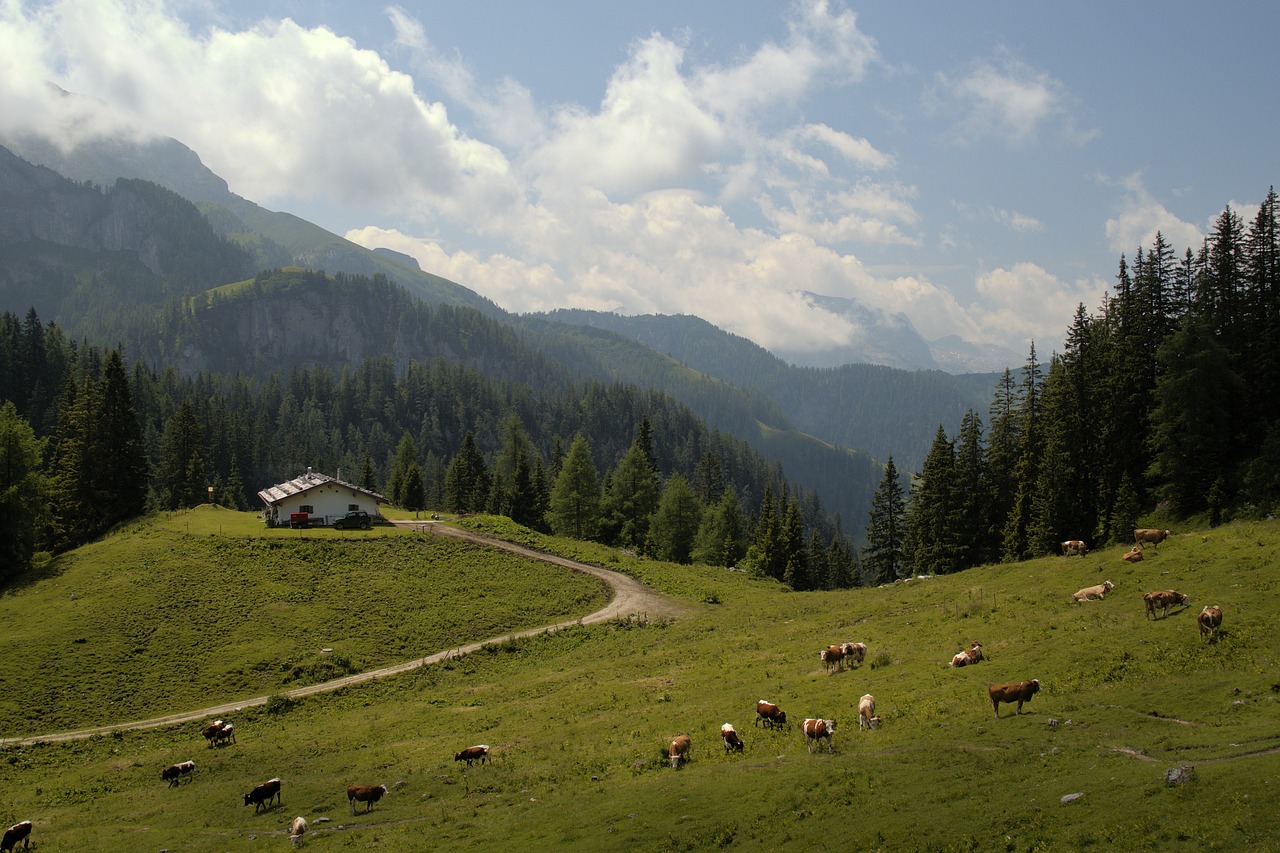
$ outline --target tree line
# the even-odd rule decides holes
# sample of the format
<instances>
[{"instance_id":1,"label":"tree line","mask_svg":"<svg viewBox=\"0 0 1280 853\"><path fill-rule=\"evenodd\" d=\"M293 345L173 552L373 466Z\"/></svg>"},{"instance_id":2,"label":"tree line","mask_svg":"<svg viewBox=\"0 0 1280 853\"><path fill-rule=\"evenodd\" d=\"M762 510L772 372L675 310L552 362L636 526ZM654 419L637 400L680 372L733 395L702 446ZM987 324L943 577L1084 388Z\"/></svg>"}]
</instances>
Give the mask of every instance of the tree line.
<instances>
[{"instance_id":1,"label":"tree line","mask_svg":"<svg viewBox=\"0 0 1280 853\"><path fill-rule=\"evenodd\" d=\"M869 578L882 582L909 575L952 572L977 565L1055 553L1062 540L1080 538L1095 546L1130 541L1138 518L1156 512L1171 518L1201 517L1211 526L1237 515L1266 516L1280 503L1280 242L1277 238L1276 192L1271 188L1249 225L1228 206L1200 245L1178 257L1161 233L1130 262L1122 255L1114 287L1093 314L1078 306L1062 349L1042 365L1033 346L1019 377L1006 370L995 388L985 431L981 416L969 409L954 437L940 427L908 491L891 457L873 500L862 563Z\"/></svg>"},{"instance_id":2,"label":"tree line","mask_svg":"<svg viewBox=\"0 0 1280 853\"><path fill-rule=\"evenodd\" d=\"M24 318L0 314L0 482L7 553L0 576L22 571L38 550L54 554L83 544L142 512L190 506L209 501L242 510L257 505L256 491L312 467L387 496L402 507L502 513L532 528L606 542L664 559L741 566L806 590L852 585L858 576L850 542L813 493L790 484L782 471L740 440L712 428L662 394L617 383L590 381L536 392L518 381L495 379L446 358L412 361L400 370L388 356L335 370L323 366L299 367L259 377L210 373L187 377L137 361L129 368L119 347L108 351L68 339L56 324L43 324L33 308Z\"/></svg>"}]
</instances>

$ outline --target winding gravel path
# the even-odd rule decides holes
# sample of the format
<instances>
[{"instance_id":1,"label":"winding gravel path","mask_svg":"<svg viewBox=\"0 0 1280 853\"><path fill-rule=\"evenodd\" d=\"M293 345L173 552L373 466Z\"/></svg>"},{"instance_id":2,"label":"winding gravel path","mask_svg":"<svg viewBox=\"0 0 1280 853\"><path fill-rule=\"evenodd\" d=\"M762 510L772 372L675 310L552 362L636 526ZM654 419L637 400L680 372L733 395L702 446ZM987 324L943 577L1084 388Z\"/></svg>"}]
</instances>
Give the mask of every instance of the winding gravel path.
<instances>
[{"instance_id":1,"label":"winding gravel path","mask_svg":"<svg viewBox=\"0 0 1280 853\"><path fill-rule=\"evenodd\" d=\"M301 698L408 672L427 665L474 652L490 644L529 637L579 624L592 624L633 615L676 616L686 609L680 603L651 589L635 579L620 573L553 555L502 540L432 522L398 521L396 525L418 529L429 535L446 535L466 540L478 545L498 548L598 577L611 589L612 597L605 607L580 618L513 632L444 650L423 658L360 673L334 680L280 692L286 698ZM268 696L262 696L150 719L27 737L0 739L0 746L20 746L85 739L118 731L135 731L152 729L224 716L248 708L266 705Z\"/></svg>"}]
</instances>

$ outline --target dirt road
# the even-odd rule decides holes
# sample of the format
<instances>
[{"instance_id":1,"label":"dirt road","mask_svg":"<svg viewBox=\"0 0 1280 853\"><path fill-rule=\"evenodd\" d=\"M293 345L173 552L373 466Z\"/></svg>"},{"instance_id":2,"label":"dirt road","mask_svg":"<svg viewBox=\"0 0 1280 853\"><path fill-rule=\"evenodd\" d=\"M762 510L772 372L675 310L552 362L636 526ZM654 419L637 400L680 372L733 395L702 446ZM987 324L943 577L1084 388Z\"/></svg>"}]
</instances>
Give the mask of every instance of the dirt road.
<instances>
[{"instance_id":1,"label":"dirt road","mask_svg":"<svg viewBox=\"0 0 1280 853\"><path fill-rule=\"evenodd\" d=\"M476 651L492 643L528 637L578 624L591 624L634 615L673 617L685 610L680 603L649 588L635 579L620 573L541 552L516 544L432 522L406 521L396 525L419 529L430 535L445 535L463 539L479 545L504 549L529 558L551 563L600 578L612 590L611 600L604 608L582 617L545 626L517 631L441 651L426 657L280 693L287 698L300 698L411 671L420 667ZM77 740L119 731L147 730L226 716L243 709L265 705L269 697L262 696L150 719L28 737L0 739L0 747Z\"/></svg>"}]
</instances>

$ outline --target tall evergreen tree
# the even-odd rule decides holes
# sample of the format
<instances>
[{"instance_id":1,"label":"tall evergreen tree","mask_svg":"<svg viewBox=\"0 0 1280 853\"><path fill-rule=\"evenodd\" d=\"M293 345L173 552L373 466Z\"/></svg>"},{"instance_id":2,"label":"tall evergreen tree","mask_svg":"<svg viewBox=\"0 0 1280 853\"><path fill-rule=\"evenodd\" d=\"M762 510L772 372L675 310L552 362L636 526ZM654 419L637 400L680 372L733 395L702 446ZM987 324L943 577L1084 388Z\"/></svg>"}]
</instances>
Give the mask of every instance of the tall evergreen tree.
<instances>
[{"instance_id":1,"label":"tall evergreen tree","mask_svg":"<svg viewBox=\"0 0 1280 853\"><path fill-rule=\"evenodd\" d=\"M954 481L955 457L953 444L940 424L920 475L913 484L903 521L904 557L915 574L941 574L953 572L961 568L955 546L962 533L951 526L956 512L956 485Z\"/></svg>"},{"instance_id":2,"label":"tall evergreen tree","mask_svg":"<svg viewBox=\"0 0 1280 853\"><path fill-rule=\"evenodd\" d=\"M9 400L0 404L0 581L8 580L30 567L36 544L36 535L45 500L45 481L40 469L43 442L37 439L29 423L18 415L15 405Z\"/></svg>"},{"instance_id":3,"label":"tall evergreen tree","mask_svg":"<svg viewBox=\"0 0 1280 853\"><path fill-rule=\"evenodd\" d=\"M955 460L952 478L954 490L951 529L961 533L954 537L952 547L958 567L966 568L981 564L985 559L978 534L987 527L991 509L987 489L987 469L980 416L971 409L962 417L960 430L955 443Z\"/></svg>"},{"instance_id":4,"label":"tall evergreen tree","mask_svg":"<svg viewBox=\"0 0 1280 853\"><path fill-rule=\"evenodd\" d=\"M903 546L904 490L891 455L887 462L884 475L872 501L866 536L867 545L864 549L861 563L866 583L871 584L887 583L902 577L905 569Z\"/></svg>"},{"instance_id":5,"label":"tall evergreen tree","mask_svg":"<svg viewBox=\"0 0 1280 853\"><path fill-rule=\"evenodd\" d=\"M164 504L169 509L196 506L207 501L210 475L206 454L204 432L191 401L184 398L166 425L161 456L159 475Z\"/></svg>"},{"instance_id":6,"label":"tall evergreen tree","mask_svg":"<svg viewBox=\"0 0 1280 853\"><path fill-rule=\"evenodd\" d=\"M975 531L979 544L977 562L993 562L1001 558L1003 547L1003 530L1012 508L1016 482L1015 475L1021 439L1021 427L1018 417L1018 395L1012 372L1006 368L1002 375L995 390L989 416L991 425L987 453L987 468L982 490L984 500L988 506L987 522Z\"/></svg>"},{"instance_id":7,"label":"tall evergreen tree","mask_svg":"<svg viewBox=\"0 0 1280 853\"><path fill-rule=\"evenodd\" d=\"M649 538L649 552L657 559L680 563L689 563L701 519L702 507L688 481L678 473L673 473L664 485L657 508L650 521Z\"/></svg>"},{"instance_id":8,"label":"tall evergreen tree","mask_svg":"<svg viewBox=\"0 0 1280 853\"><path fill-rule=\"evenodd\" d=\"M469 512L478 512L484 509L490 476L484 459L477 446L473 432L467 431L463 438L460 449L451 462L446 475L445 488L445 507L451 511L464 513Z\"/></svg>"},{"instance_id":9,"label":"tall evergreen tree","mask_svg":"<svg viewBox=\"0 0 1280 853\"><path fill-rule=\"evenodd\" d=\"M601 490L598 472L593 461L590 446L584 436L579 434L572 443L560 469L551 494L548 521L552 531L558 535L567 536L577 539L592 539L598 534L600 518Z\"/></svg>"},{"instance_id":10,"label":"tall evergreen tree","mask_svg":"<svg viewBox=\"0 0 1280 853\"><path fill-rule=\"evenodd\" d=\"M149 464L144 451L141 428L133 402L129 382L119 350L113 350L108 353L103 370L102 389L93 449L96 489L105 506L105 523L109 526L141 514L145 507L149 476Z\"/></svg>"},{"instance_id":11,"label":"tall evergreen tree","mask_svg":"<svg viewBox=\"0 0 1280 853\"><path fill-rule=\"evenodd\" d=\"M617 543L624 547L642 551L647 541L650 518L657 507L660 494L658 477L645 448L645 432L643 428L611 475L609 488L604 499L604 513L611 518L610 527L616 531ZM642 421L642 427L647 425L647 419Z\"/></svg>"},{"instance_id":12,"label":"tall evergreen tree","mask_svg":"<svg viewBox=\"0 0 1280 853\"><path fill-rule=\"evenodd\" d=\"M406 431L402 435L396 450L395 456L391 464L387 495L394 505L407 508L409 497L406 492L410 470L419 465L417 447L413 437Z\"/></svg>"},{"instance_id":13,"label":"tall evergreen tree","mask_svg":"<svg viewBox=\"0 0 1280 853\"><path fill-rule=\"evenodd\" d=\"M1041 396L1042 390L1042 371L1032 342L1020 385L1019 432L1020 439L1018 461L1014 471L1014 492L1012 505L1004 527L1002 560L1017 561L1031 557L1029 536L1035 491L1040 469L1042 450Z\"/></svg>"},{"instance_id":14,"label":"tall evergreen tree","mask_svg":"<svg viewBox=\"0 0 1280 853\"><path fill-rule=\"evenodd\" d=\"M715 566L735 566L746 553L744 521L735 491L731 488L726 488L717 503L704 512L692 554L693 561Z\"/></svg>"}]
</instances>

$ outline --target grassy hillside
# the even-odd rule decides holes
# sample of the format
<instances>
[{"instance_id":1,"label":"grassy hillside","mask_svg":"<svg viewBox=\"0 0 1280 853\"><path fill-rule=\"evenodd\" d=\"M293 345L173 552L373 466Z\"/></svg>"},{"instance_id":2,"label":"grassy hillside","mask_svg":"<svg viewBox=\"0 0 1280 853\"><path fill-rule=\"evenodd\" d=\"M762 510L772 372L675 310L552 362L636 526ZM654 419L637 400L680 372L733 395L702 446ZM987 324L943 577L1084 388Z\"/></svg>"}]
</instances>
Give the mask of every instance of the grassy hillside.
<instances>
[{"instance_id":1,"label":"grassy hillside","mask_svg":"<svg viewBox=\"0 0 1280 853\"><path fill-rule=\"evenodd\" d=\"M535 544L632 572L691 604L691 615L674 621L634 619L510 643L404 676L237 717L238 744L207 750L194 725L0 752L0 822L32 819L37 843L56 849L250 850L283 845L286 821L301 813L312 825L311 849L646 850L951 850L1280 849L1280 738L1278 696L1280 525L1262 522L1178 535L1132 567L1113 548L1081 559L1050 558L846 593L795 593L740 573L648 563L591 546L537 539ZM67 569L3 596L5 701L38 703L42 672L63 650L39 625L69 607L98 620L106 600L68 602ZM185 552L207 541L225 555L221 571L238 573L233 599L260 615L281 597L272 573L237 565L236 539L179 516L123 536L135 548L148 538ZM779 702L793 720L818 715L839 720L835 755L808 754L797 731L766 732L751 725L757 698ZM97 663L106 678L177 684L187 678L148 655L124 655ZM1007 705L995 720L985 694L988 682L1040 678L1044 689L1017 717ZM847 639L869 644L868 660L859 669L826 675L816 654L824 644ZM1144 617L1141 594L1164 587L1190 594L1193 606L1152 623ZM243 793L273 775L283 779L283 806L259 816L240 804ZM344 785L386 783L392 792L369 815L350 816ZM1199 641L1194 616L1208 602L1224 608L1224 635L1214 644ZM663 745L679 732L693 736L693 761L676 773L663 761ZM494 764L467 769L451 761L454 751L479 741L493 746ZM348 533L328 542L279 540L279 551L346 545L352 550L329 571L344 570L359 548ZM854 708L864 692L876 694L882 729L858 733ZM166 790L159 769L190 757L199 767L194 781ZM725 756L717 741L719 725L733 721L748 744L744 756ZM959 671L946 666L953 652L981 640L990 660ZM1102 602L1075 604L1070 593L1108 578L1117 588ZM182 634L181 608L151 612L170 637ZM1166 786L1163 774L1181 764L1196 768L1193 782ZM280 635L278 649L260 648L257 655L288 658L290 638ZM403 533L361 542L370 549L393 548ZM92 637L106 639L112 629L100 620ZM27 645L20 668L9 651Z\"/></svg>"}]
</instances>

